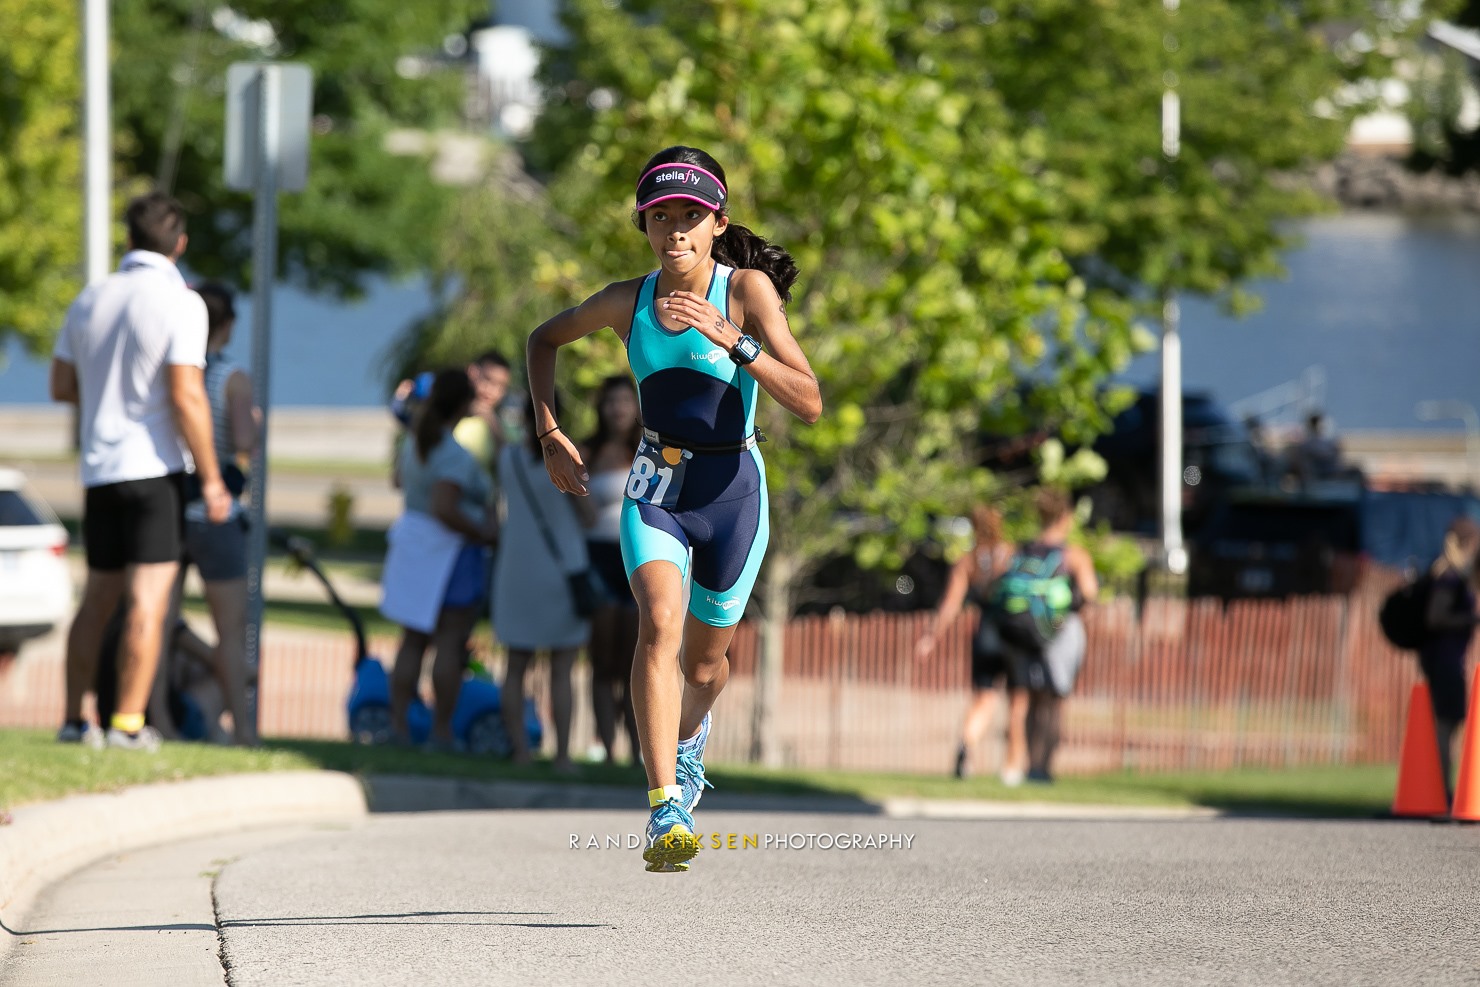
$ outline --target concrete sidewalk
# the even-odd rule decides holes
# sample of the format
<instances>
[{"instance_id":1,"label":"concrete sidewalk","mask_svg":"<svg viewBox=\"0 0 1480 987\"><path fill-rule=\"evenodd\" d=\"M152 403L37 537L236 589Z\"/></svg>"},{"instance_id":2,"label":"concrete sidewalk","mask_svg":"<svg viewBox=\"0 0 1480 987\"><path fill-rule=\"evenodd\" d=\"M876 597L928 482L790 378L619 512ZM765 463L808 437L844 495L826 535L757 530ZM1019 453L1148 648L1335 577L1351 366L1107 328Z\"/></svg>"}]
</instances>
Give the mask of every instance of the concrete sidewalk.
<instances>
[{"instance_id":1,"label":"concrete sidewalk","mask_svg":"<svg viewBox=\"0 0 1480 987\"><path fill-rule=\"evenodd\" d=\"M263 594L267 601L285 601L329 604L328 597L321 583L307 570L290 571L288 566L269 559L263 573ZM380 583L371 577L360 567L349 569L329 567L328 575L336 591L348 605L375 609L380 601ZM81 588L85 583L87 572L86 560L80 550L75 549L67 555L67 564L74 586ZM187 599L203 600L203 586L197 569L192 566L186 577L185 594Z\"/></svg>"},{"instance_id":2,"label":"concrete sidewalk","mask_svg":"<svg viewBox=\"0 0 1480 987\"><path fill-rule=\"evenodd\" d=\"M16 945L0 968L0 987L35 987L49 985L128 987L225 987L227 980L220 953L220 937L214 899L214 882L223 867L252 852L320 832L323 827L302 825L234 833L119 853L79 871L45 890L19 925L6 927Z\"/></svg>"},{"instance_id":3,"label":"concrete sidewalk","mask_svg":"<svg viewBox=\"0 0 1480 987\"><path fill-rule=\"evenodd\" d=\"M41 891L69 874L106 858L146 847L264 827L321 823L351 824L367 815L363 789L355 779L342 773L313 771L211 777L125 789L115 794L82 795L14 808L10 825L0 828L0 922L6 930L26 929L29 912ZM17 943L18 936L12 930L0 936L0 962Z\"/></svg>"},{"instance_id":4,"label":"concrete sidewalk","mask_svg":"<svg viewBox=\"0 0 1480 987\"><path fill-rule=\"evenodd\" d=\"M272 523L325 524L330 496L337 486L349 491L354 499L354 521L361 526L387 526L400 512L401 496L389 483L391 456L398 427L387 411L380 408L283 407L271 410L267 505ZM73 450L71 409L61 405L0 405L0 465L18 467L52 508L64 517L80 517L82 494Z\"/></svg>"},{"instance_id":5,"label":"concrete sidewalk","mask_svg":"<svg viewBox=\"0 0 1480 987\"><path fill-rule=\"evenodd\" d=\"M347 491L353 498L352 519L355 526L384 529L400 514L402 494L391 486L389 466L377 473L364 466L345 467L327 464L268 471L267 505L270 524L326 525L330 498L337 488ZM0 465L19 469L37 493L63 518L81 517L83 495L76 463L70 460L32 458L0 452Z\"/></svg>"}]
</instances>

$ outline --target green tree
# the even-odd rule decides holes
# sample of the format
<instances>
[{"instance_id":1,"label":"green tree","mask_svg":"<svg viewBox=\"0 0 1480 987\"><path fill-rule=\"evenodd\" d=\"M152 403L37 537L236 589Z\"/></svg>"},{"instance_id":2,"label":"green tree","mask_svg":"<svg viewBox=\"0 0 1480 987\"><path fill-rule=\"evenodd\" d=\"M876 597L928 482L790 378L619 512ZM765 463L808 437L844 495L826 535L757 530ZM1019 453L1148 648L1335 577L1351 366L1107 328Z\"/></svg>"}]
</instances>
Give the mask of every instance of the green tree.
<instances>
[{"instance_id":1,"label":"green tree","mask_svg":"<svg viewBox=\"0 0 1480 987\"><path fill-rule=\"evenodd\" d=\"M550 204L545 188L524 175L516 154L506 149L497 153L486 184L459 193L454 211L458 221L445 227L433 253L426 260L433 296L446 301L439 309L405 331L389 358L389 376L395 381L427 367L457 365L492 347L516 362L521 359L529 332L554 311L579 301L588 283L581 265L565 248L577 227ZM598 341L604 355L589 366L609 366L620 357L620 346ZM577 393L593 387L598 379L583 371L576 376Z\"/></svg>"},{"instance_id":2,"label":"green tree","mask_svg":"<svg viewBox=\"0 0 1480 987\"><path fill-rule=\"evenodd\" d=\"M1394 59L1413 53L1412 39L1427 19L1372 0L1189 0L1171 13L1160 4L1050 0L1014 7L1010 16L983 16L977 4L949 0L928 6L920 33L935 32L958 52L942 64L958 86L990 86L1012 114L1014 131L1042 130L1047 166L1063 178L1073 229L1064 247L1087 278L1128 297L1174 289L1222 299L1237 311L1255 303L1244 288L1251 280L1281 273L1280 256L1295 236L1283 221L1327 207L1301 184L1287 179L1340 153L1352 118L1372 105L1359 83L1390 77ZM1170 88L1181 100L1181 147L1175 161L1163 156L1160 121L1163 93Z\"/></svg>"},{"instance_id":3,"label":"green tree","mask_svg":"<svg viewBox=\"0 0 1480 987\"><path fill-rule=\"evenodd\" d=\"M488 8L477 0L414 5L393 0L247 0L227 8L195 0L143 0L112 6L112 79L115 177L126 195L154 185L177 194L192 215L189 265L202 274L250 282L251 198L223 187L225 68L236 60L291 60L307 63L315 74L309 189L281 199L278 273L312 290L357 296L370 275L419 272L436 248L453 195L433 182L425 160L391 154L384 138L395 127L431 128L455 122L463 84L460 70L404 79L396 67L401 56L429 52ZM17 332L34 351L45 350L80 279L81 199L78 129L80 78L76 17L64 6L30 0L0 0L8 41L0 55L0 137L0 337Z\"/></svg>"},{"instance_id":4,"label":"green tree","mask_svg":"<svg viewBox=\"0 0 1480 987\"><path fill-rule=\"evenodd\" d=\"M1422 60L1412 84L1408 111L1414 139L1408 165L1417 172L1440 168L1453 176L1480 169L1480 128L1469 125L1463 113L1466 89L1473 93L1480 84L1480 70L1473 59L1451 48L1437 46L1433 56ZM1473 30L1480 29L1480 0L1467 0L1452 13L1455 25Z\"/></svg>"},{"instance_id":5,"label":"green tree","mask_svg":"<svg viewBox=\"0 0 1480 987\"><path fill-rule=\"evenodd\" d=\"M435 72L425 78L404 78L396 66L403 56L433 53L447 34L462 30L488 6L474 0L429 4L383 0L243 0L228 7L195 0L142 0L114 5L113 52L115 146L120 175L136 185L155 183L178 196L192 215L189 261L192 270L241 282L250 281L251 197L225 189L223 175L226 68L237 61L274 60L304 62L314 71L314 117L308 189L280 199L279 274L312 290L353 296L362 292L367 275L418 272L435 248L453 196L433 182L424 159L394 155L384 147L387 133L397 127L431 128L456 122L464 82L460 71Z\"/></svg>"},{"instance_id":6,"label":"green tree","mask_svg":"<svg viewBox=\"0 0 1480 987\"><path fill-rule=\"evenodd\" d=\"M34 352L44 351L77 287L81 248L82 209L79 98L80 93L79 40L75 12L47 0L0 0L0 23L6 26L7 41L0 49L0 346L13 334Z\"/></svg>"},{"instance_id":7,"label":"green tree","mask_svg":"<svg viewBox=\"0 0 1480 987\"><path fill-rule=\"evenodd\" d=\"M1133 351L1129 306L1088 292L1061 252L1063 189L1041 164L1041 140L1008 133L1009 119L990 91L951 91L932 64L906 48L914 18L910 4L888 0L680 5L655 2L626 13L595 0L570 5L573 48L552 64L581 81L577 92L612 91L617 99L556 102L537 130L531 157L562 163L550 187L566 216L581 218L576 247L593 281L651 267L650 249L630 224L632 183L649 152L680 140L710 149L729 171L732 217L791 249L803 273L789 318L821 381L827 409L819 425L805 428L771 405L761 411L772 509L772 539L757 601L763 623L761 718L777 685L783 621L792 611L792 593L814 566L833 554L853 551L867 564L888 564L931 535L933 520L989 493L994 479L976 466L974 441L988 410L1028 403L1070 421L1103 421L1097 385ZM1024 377L1040 381L1025 397L1015 386Z\"/></svg>"},{"instance_id":8,"label":"green tree","mask_svg":"<svg viewBox=\"0 0 1480 987\"><path fill-rule=\"evenodd\" d=\"M545 59L548 104L525 155L567 221L530 246L521 269L532 281L578 258L580 293L652 265L646 243L630 229L631 185L649 152L680 141L706 147L729 169L733 217L790 248L803 271L790 319L822 382L827 412L809 429L763 405L774 534L758 602L764 625L760 711L776 681L781 622L810 566L840 550L885 566L930 536L935 516L960 513L973 498L1000 494L1003 483L977 464L974 435L1050 421L1071 441L1083 440L1109 423L1104 382L1151 338L1135 321L1167 290L1201 292L1242 309L1248 280L1274 272L1289 238L1280 222L1321 207L1315 197L1276 177L1334 155L1353 107L1334 99L1348 80L1376 72L1413 25L1362 1L1198 0L1171 16L1158 4L1048 0L1003 12L962 1L733 0L680 4L667 0L573 0L565 9L571 42ZM1183 97L1182 152L1174 162L1161 154L1161 90L1170 83ZM1332 42L1321 28L1345 16L1378 40L1370 52ZM613 351L591 346L578 359L601 364ZM1060 480L1076 467L1053 462Z\"/></svg>"}]
</instances>

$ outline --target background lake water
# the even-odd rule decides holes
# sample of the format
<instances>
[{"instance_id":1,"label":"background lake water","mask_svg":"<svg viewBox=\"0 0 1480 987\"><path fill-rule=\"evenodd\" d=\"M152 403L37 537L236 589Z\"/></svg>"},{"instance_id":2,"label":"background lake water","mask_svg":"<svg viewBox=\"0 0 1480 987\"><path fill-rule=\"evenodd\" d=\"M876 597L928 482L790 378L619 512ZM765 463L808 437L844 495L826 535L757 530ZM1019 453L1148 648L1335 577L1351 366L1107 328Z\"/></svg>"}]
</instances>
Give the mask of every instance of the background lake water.
<instances>
[{"instance_id":1,"label":"background lake water","mask_svg":"<svg viewBox=\"0 0 1480 987\"><path fill-rule=\"evenodd\" d=\"M1325 368L1326 408L1337 426L1346 429L1422 428L1414 413L1415 402L1431 399L1478 401L1480 388L1480 217L1413 218L1376 214L1348 214L1309 221L1301 226L1305 244L1287 256L1288 279L1255 285L1265 304L1259 313L1238 321L1202 300L1183 300L1184 382L1229 403L1291 380L1313 365ZM1158 377L1158 356L1153 353L1137 359L1126 372L1126 379L1151 385Z\"/></svg>"},{"instance_id":2,"label":"background lake water","mask_svg":"<svg viewBox=\"0 0 1480 987\"><path fill-rule=\"evenodd\" d=\"M1374 214L1343 214L1302 223L1305 243L1286 257L1289 278L1255 285L1265 304L1259 313L1238 321L1198 298L1183 301L1184 375L1187 388L1207 391L1229 404L1296 378L1313 365L1325 368L1325 407L1340 430L1425 427L1414 417L1414 403L1428 398L1480 402L1480 216L1421 218ZM360 303L338 303L284 287L275 296L276 327L273 341L272 400L276 405L376 406L384 401L387 353L397 336L434 306L425 282L377 282ZM11 342L0 378L0 404L45 403L48 360L30 358ZM244 297L231 355L244 364L250 360L250 304ZM1155 353L1136 359L1123 375L1128 382L1154 386L1159 363ZM1455 429L1455 422L1432 426Z\"/></svg>"}]
</instances>

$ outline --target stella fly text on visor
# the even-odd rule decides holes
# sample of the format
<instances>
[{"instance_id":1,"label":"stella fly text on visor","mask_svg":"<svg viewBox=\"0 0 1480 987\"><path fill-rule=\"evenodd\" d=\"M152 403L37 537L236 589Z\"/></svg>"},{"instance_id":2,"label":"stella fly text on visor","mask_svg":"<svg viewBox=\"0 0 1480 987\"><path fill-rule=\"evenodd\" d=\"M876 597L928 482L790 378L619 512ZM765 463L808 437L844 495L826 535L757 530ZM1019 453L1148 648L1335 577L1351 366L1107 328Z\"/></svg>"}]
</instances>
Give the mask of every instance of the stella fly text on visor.
<instances>
[{"instance_id":1,"label":"stella fly text on visor","mask_svg":"<svg viewBox=\"0 0 1480 987\"><path fill-rule=\"evenodd\" d=\"M658 165L642 176L638 182L636 194L636 210L640 212L657 202L675 198L691 200L717 212L724 211L727 195L725 187L713 174L695 165L683 163Z\"/></svg>"}]
</instances>

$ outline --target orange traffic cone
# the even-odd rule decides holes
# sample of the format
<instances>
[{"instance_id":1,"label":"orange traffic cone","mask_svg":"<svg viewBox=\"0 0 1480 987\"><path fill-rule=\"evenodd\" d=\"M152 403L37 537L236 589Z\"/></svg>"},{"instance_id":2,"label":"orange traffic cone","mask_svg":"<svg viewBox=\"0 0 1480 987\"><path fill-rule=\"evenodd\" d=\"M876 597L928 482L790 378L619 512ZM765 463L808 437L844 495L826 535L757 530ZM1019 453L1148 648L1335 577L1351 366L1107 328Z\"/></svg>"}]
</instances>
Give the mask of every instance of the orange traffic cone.
<instances>
[{"instance_id":1,"label":"orange traffic cone","mask_svg":"<svg viewBox=\"0 0 1480 987\"><path fill-rule=\"evenodd\" d=\"M1429 692L1426 683L1417 683L1412 689L1401 751L1397 788L1391 812L1394 817L1418 817L1425 818L1444 815L1449 809L1441 766ZM1480 787L1475 795L1480 803Z\"/></svg>"},{"instance_id":2,"label":"orange traffic cone","mask_svg":"<svg viewBox=\"0 0 1480 987\"><path fill-rule=\"evenodd\" d=\"M1451 812L1451 819L1467 822L1480 822L1480 729L1476 725L1477 709L1475 704L1480 703L1480 674L1476 674L1472 688L1469 715L1466 722L1454 803Z\"/></svg>"}]
</instances>

